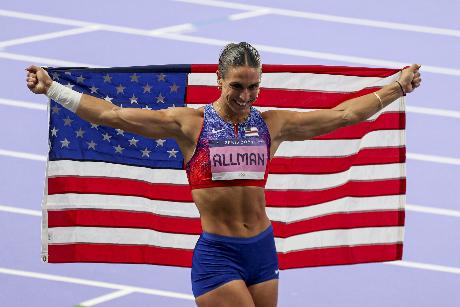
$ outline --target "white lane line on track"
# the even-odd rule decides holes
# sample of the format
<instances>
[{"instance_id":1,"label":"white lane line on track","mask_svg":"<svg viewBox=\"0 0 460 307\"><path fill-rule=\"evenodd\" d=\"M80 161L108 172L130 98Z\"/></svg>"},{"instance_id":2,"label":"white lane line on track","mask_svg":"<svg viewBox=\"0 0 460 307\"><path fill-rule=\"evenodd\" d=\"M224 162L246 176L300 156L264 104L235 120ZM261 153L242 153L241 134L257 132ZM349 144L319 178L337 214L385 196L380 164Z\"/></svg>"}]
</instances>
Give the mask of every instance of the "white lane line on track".
<instances>
[{"instance_id":1,"label":"white lane line on track","mask_svg":"<svg viewBox=\"0 0 460 307\"><path fill-rule=\"evenodd\" d=\"M406 104L406 112L411 113L423 114L435 116L442 116L447 117L456 118L460 119L460 111L442 109L434 108L419 107L413 106L407 106Z\"/></svg>"},{"instance_id":2,"label":"white lane line on track","mask_svg":"<svg viewBox=\"0 0 460 307\"><path fill-rule=\"evenodd\" d=\"M412 153L408 152L406 155L407 159L428 162L440 163L445 164L456 165L460 165L460 159L456 158L446 157L431 155Z\"/></svg>"},{"instance_id":3,"label":"white lane line on track","mask_svg":"<svg viewBox=\"0 0 460 307\"><path fill-rule=\"evenodd\" d=\"M132 291L124 289L122 290L118 290L114 292L94 298L78 304L77 306L81 306L86 307L94 306L111 300L125 296L133 293L133 291Z\"/></svg>"},{"instance_id":4,"label":"white lane line on track","mask_svg":"<svg viewBox=\"0 0 460 307\"><path fill-rule=\"evenodd\" d=\"M21 214L24 215L39 216L43 215L41 211L15 207L7 206L0 205L0 211L11 213Z\"/></svg>"},{"instance_id":5,"label":"white lane line on track","mask_svg":"<svg viewBox=\"0 0 460 307\"><path fill-rule=\"evenodd\" d=\"M406 210L415 212L420 213L434 214L437 215L453 217L459 217L460 219L460 211L456 210L447 209L431 207L422 206L410 204L406 204L405 207Z\"/></svg>"},{"instance_id":6,"label":"white lane line on track","mask_svg":"<svg viewBox=\"0 0 460 307\"><path fill-rule=\"evenodd\" d=\"M460 217L460 211L456 210L447 209L431 207L415 205L411 204L405 204L405 210L419 213L423 213L443 216L454 217ZM7 206L0 205L0 211L19 214L35 216L41 216L41 211Z\"/></svg>"},{"instance_id":7,"label":"white lane line on track","mask_svg":"<svg viewBox=\"0 0 460 307\"><path fill-rule=\"evenodd\" d=\"M415 262L409 261L393 261L391 262L384 262L384 264L386 264L411 268L440 272L456 274L460 274L460 268L455 267L451 267L439 265L422 263Z\"/></svg>"},{"instance_id":8,"label":"white lane line on track","mask_svg":"<svg viewBox=\"0 0 460 307\"><path fill-rule=\"evenodd\" d=\"M5 156L15 158L25 159L37 161L47 161L47 157L43 155L41 155L29 153L15 151L0 149L0 156Z\"/></svg>"},{"instance_id":9,"label":"white lane line on track","mask_svg":"<svg viewBox=\"0 0 460 307\"><path fill-rule=\"evenodd\" d=\"M86 26L86 27L70 29L42 34L15 39L0 42L0 48L9 47L27 43L36 42L69 36L82 34L92 32L99 30L99 26Z\"/></svg>"},{"instance_id":10,"label":"white lane line on track","mask_svg":"<svg viewBox=\"0 0 460 307\"><path fill-rule=\"evenodd\" d=\"M14 11L0 10L0 16L4 16L20 18L30 20L37 20L43 22L62 24L69 25L82 24L86 26L92 25L99 26L101 30L136 35L180 41L221 47L230 42L228 41L203 37L186 35L178 33L156 32L153 30L147 30L97 23L90 23L77 20L55 18L47 16L24 13ZM412 64L413 63L400 62L377 59L345 55L314 51L288 48L259 44L253 45L261 51L279 54L342 62L354 64L388 67L399 68ZM456 76L460 76L460 69L426 65L422 65L421 71ZM0 58L5 58L21 60L27 57L26 55L20 55L12 53L0 52ZM83 66L81 65L67 65L65 64L61 66ZM86 67L92 65L82 65ZM30 59L25 60L30 62Z\"/></svg>"},{"instance_id":11,"label":"white lane line on track","mask_svg":"<svg viewBox=\"0 0 460 307\"><path fill-rule=\"evenodd\" d=\"M47 280L61 282L104 288L134 292L151 295L174 298L179 299L190 300L194 300L194 296L188 294L162 290L145 288L127 285L91 280L86 279L78 278L34 272L4 268L0 267L0 273L10 275L26 277Z\"/></svg>"},{"instance_id":12,"label":"white lane line on track","mask_svg":"<svg viewBox=\"0 0 460 307\"><path fill-rule=\"evenodd\" d=\"M251 18L262 16L266 15L271 14L271 9L262 9L258 10L255 10L241 13L233 14L228 17L228 19L234 21Z\"/></svg>"},{"instance_id":13,"label":"white lane line on track","mask_svg":"<svg viewBox=\"0 0 460 307\"><path fill-rule=\"evenodd\" d=\"M101 66L76 62L47 58L42 57L27 55L23 55L14 53L4 52L0 52L0 58L8 59L9 60L21 61L29 63L43 64L48 65L54 66L81 67L87 67L100 68Z\"/></svg>"},{"instance_id":14,"label":"white lane line on track","mask_svg":"<svg viewBox=\"0 0 460 307\"><path fill-rule=\"evenodd\" d=\"M8 99L0 98L0 105L16 107L17 107L36 110L45 111L47 110L47 105L38 103L34 103L23 101Z\"/></svg>"},{"instance_id":15,"label":"white lane line on track","mask_svg":"<svg viewBox=\"0 0 460 307\"><path fill-rule=\"evenodd\" d=\"M345 24L349 24L363 26L387 29L415 32L447 36L460 37L460 30L425 26L401 23L389 22L374 20L339 16L335 15L323 14L302 11L298 11L265 6L250 5L225 1L205 0L174 0L177 2L181 2L199 5L227 8L240 10L257 11L268 10L272 14L300 18Z\"/></svg>"},{"instance_id":16,"label":"white lane line on track","mask_svg":"<svg viewBox=\"0 0 460 307\"><path fill-rule=\"evenodd\" d=\"M150 31L150 34L155 35L157 35L161 33L171 33L188 32L193 31L196 29L194 25L190 23L186 23L184 24L180 24L172 26L161 28L157 28Z\"/></svg>"}]
</instances>

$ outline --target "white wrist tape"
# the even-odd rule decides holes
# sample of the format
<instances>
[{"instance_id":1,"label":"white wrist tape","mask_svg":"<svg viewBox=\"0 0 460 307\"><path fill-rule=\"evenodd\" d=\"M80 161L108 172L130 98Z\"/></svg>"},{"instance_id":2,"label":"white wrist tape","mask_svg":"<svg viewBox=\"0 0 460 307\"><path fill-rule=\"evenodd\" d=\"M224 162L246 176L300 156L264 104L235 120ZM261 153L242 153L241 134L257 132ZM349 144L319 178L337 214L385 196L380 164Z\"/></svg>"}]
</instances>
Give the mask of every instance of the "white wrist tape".
<instances>
[{"instance_id":1,"label":"white wrist tape","mask_svg":"<svg viewBox=\"0 0 460 307\"><path fill-rule=\"evenodd\" d=\"M80 102L81 96L82 98L82 93L77 92L57 82L53 81L46 94L47 97L57 102L69 110L75 113L78 106Z\"/></svg>"}]
</instances>

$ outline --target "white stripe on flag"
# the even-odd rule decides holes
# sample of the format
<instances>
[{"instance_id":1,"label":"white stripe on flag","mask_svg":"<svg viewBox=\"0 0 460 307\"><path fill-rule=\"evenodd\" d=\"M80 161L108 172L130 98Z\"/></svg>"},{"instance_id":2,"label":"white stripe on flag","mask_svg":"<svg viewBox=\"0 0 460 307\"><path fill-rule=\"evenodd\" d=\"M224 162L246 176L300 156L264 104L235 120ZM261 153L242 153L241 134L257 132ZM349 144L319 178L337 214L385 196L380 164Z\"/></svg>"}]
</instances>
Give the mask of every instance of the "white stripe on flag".
<instances>
[{"instance_id":1,"label":"white stripe on flag","mask_svg":"<svg viewBox=\"0 0 460 307\"><path fill-rule=\"evenodd\" d=\"M183 217L198 218L199 214L198 210L193 202L177 202L157 200L152 200L144 197L112 195L92 194L81 194L68 193L62 194L49 195L47 201L47 209L50 210L82 209L120 210L128 211L153 213L166 216Z\"/></svg>"},{"instance_id":2,"label":"white stripe on flag","mask_svg":"<svg viewBox=\"0 0 460 307\"><path fill-rule=\"evenodd\" d=\"M402 242L404 228L399 226L394 227L370 227L349 229L325 230L292 236L284 239L280 238L275 238L275 242L277 251L286 252L296 251L305 249L349 246L396 243Z\"/></svg>"},{"instance_id":3,"label":"white stripe on flag","mask_svg":"<svg viewBox=\"0 0 460 307\"><path fill-rule=\"evenodd\" d=\"M270 174L267 181L266 188L273 190L283 190L287 189L302 190L311 190L324 189L339 186L349 181L364 181L381 180L393 178L402 178L401 169L405 165L402 163L395 163L393 164L353 166L348 170L343 172L331 174L321 174L309 175L289 174L285 175L275 174Z\"/></svg>"},{"instance_id":4,"label":"white stripe on flag","mask_svg":"<svg viewBox=\"0 0 460 307\"><path fill-rule=\"evenodd\" d=\"M327 215L340 213L361 212L370 212L396 210L402 210L404 205L404 195L391 195L389 196L359 197L346 197L332 201L309 206L294 208L287 208L267 207L266 210L269 219L275 221L281 221L287 223L291 223Z\"/></svg>"},{"instance_id":5,"label":"white stripe on flag","mask_svg":"<svg viewBox=\"0 0 460 307\"><path fill-rule=\"evenodd\" d=\"M367 134L361 139L343 140L317 140L295 141L294 142L288 141L282 143L279 147L275 155L278 157L342 157L351 155L357 153L360 149L369 148L399 147L405 145L404 130L381 130L379 131L374 131Z\"/></svg>"},{"instance_id":6,"label":"white stripe on flag","mask_svg":"<svg viewBox=\"0 0 460 307\"><path fill-rule=\"evenodd\" d=\"M170 248L189 249L193 249L199 237L198 235L164 233L153 230L144 229L89 227L55 227L49 229L49 244L67 244L76 243L111 244L146 245ZM278 252L288 252L316 248L322 248L344 246L364 245L401 242L403 227L397 226L395 227L370 227L351 229L342 229L326 230L292 236L288 238L275 238L276 247Z\"/></svg>"},{"instance_id":7,"label":"white stripe on flag","mask_svg":"<svg viewBox=\"0 0 460 307\"><path fill-rule=\"evenodd\" d=\"M270 174L265 188L274 190L295 189L309 190L324 189L338 186L352 180L378 180L400 178L401 170L404 164L396 163L392 164L353 166L348 170L340 173L307 175L301 174ZM63 176L102 177L113 178L119 178L135 180L139 180L151 183L187 184L187 178L184 170L151 169L147 170L137 167L99 162L84 162L63 160L61 161L50 161L48 177Z\"/></svg>"},{"instance_id":8,"label":"white stripe on flag","mask_svg":"<svg viewBox=\"0 0 460 307\"><path fill-rule=\"evenodd\" d=\"M396 101L387 106L382 110L378 112L366 120L366 121L370 121L374 120L379 116L386 113L391 112L402 112L404 109L402 105ZM287 111L304 112L309 112L314 111L319 109L311 109L291 108L269 107L265 107L255 106L255 107L258 111L262 113L266 111L273 110L283 110ZM198 104L188 103L187 106L188 107L196 109L203 107L208 104Z\"/></svg>"},{"instance_id":9,"label":"white stripe on flag","mask_svg":"<svg viewBox=\"0 0 460 307\"><path fill-rule=\"evenodd\" d=\"M92 243L107 244L149 245L163 247L187 249L193 249L199 237L198 235L194 235L167 233L146 229L119 228L89 227L53 227L48 230L48 244Z\"/></svg>"},{"instance_id":10,"label":"white stripe on flag","mask_svg":"<svg viewBox=\"0 0 460 307\"><path fill-rule=\"evenodd\" d=\"M156 200L152 200L141 197L110 195L88 194L77 194L69 193L67 194L61 194L49 195L46 208L51 211L59 211L81 209L120 210L134 212L141 212L152 213L165 216L177 217L196 218L200 217L199 213L193 202L175 202ZM395 210L399 210L403 209L404 201L404 195L391 195L389 196L359 197L346 197L332 201L303 207L284 208L276 207L267 207L266 210L270 220L289 223L337 213L348 212L369 212Z\"/></svg>"},{"instance_id":11,"label":"white stripe on flag","mask_svg":"<svg viewBox=\"0 0 460 307\"><path fill-rule=\"evenodd\" d=\"M266 88L272 88L292 90L307 90L329 92L351 92L360 90L369 87L378 87L383 86L392 82L398 78L399 73L393 75L385 78L375 77L365 77L323 74L305 73L263 73L261 83L261 87ZM190 73L188 80L188 85L216 86L216 73Z\"/></svg>"}]
</instances>

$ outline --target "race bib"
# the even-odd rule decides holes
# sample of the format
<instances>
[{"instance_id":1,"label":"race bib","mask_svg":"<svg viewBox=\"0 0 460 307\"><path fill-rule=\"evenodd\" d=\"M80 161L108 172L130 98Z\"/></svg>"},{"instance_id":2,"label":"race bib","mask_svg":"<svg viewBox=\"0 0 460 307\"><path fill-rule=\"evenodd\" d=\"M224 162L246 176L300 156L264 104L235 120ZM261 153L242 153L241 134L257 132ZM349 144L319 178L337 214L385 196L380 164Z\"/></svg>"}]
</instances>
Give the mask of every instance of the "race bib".
<instances>
[{"instance_id":1,"label":"race bib","mask_svg":"<svg viewBox=\"0 0 460 307\"><path fill-rule=\"evenodd\" d=\"M212 174L212 180L256 179L263 179L268 159L267 146L264 140L251 138L251 139L209 140L211 170Z\"/></svg>"}]
</instances>

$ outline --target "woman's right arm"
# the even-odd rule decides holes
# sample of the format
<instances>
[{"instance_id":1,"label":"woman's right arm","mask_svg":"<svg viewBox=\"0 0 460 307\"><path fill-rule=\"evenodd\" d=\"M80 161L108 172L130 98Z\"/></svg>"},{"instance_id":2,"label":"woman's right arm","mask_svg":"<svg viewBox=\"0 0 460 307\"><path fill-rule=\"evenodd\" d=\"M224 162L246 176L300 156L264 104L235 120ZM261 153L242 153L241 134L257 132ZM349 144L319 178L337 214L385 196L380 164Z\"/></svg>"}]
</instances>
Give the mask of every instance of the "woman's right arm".
<instances>
[{"instance_id":1,"label":"woman's right arm","mask_svg":"<svg viewBox=\"0 0 460 307\"><path fill-rule=\"evenodd\" d=\"M70 96L77 95L71 98L68 104L60 103L75 112L81 118L92 123L111 127L153 138L173 138L180 139L187 138L187 132L185 128L189 127L188 120L193 120L198 113L194 109L186 108L173 108L155 111L151 110L131 108L122 108L104 100L85 94L80 95L73 91ZM33 93L40 94L50 94L49 90L52 84L54 90L57 86L44 69L36 66L31 66L26 69L28 71L27 78L27 86Z\"/></svg>"}]
</instances>

